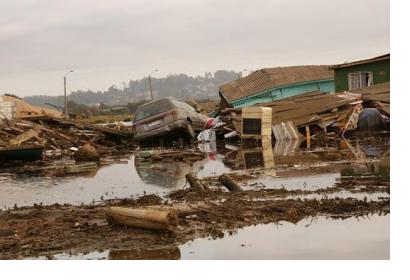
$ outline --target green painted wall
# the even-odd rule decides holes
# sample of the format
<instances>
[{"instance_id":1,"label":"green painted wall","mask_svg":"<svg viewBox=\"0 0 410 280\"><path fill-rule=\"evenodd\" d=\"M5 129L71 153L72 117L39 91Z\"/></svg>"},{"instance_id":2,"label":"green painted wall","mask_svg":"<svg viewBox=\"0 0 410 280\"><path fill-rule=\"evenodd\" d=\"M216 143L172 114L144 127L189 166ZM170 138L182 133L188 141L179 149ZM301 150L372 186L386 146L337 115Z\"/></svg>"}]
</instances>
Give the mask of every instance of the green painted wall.
<instances>
[{"instance_id":1,"label":"green painted wall","mask_svg":"<svg viewBox=\"0 0 410 280\"><path fill-rule=\"evenodd\" d=\"M273 88L263 92L244 98L236 100L230 103L232 107L238 108L239 107L250 106L259 103L265 103L290 97L302 94L308 92L316 91L329 92L334 92L335 88L333 79L330 80L312 81L304 83L296 84L289 85L277 88Z\"/></svg>"},{"instance_id":2,"label":"green painted wall","mask_svg":"<svg viewBox=\"0 0 410 280\"><path fill-rule=\"evenodd\" d=\"M378 61L360 65L352 66L344 68L336 69L334 70L335 76L335 88L336 92L340 92L348 90L348 73L360 71L373 72L373 84L375 84L390 81L390 60Z\"/></svg>"}]
</instances>

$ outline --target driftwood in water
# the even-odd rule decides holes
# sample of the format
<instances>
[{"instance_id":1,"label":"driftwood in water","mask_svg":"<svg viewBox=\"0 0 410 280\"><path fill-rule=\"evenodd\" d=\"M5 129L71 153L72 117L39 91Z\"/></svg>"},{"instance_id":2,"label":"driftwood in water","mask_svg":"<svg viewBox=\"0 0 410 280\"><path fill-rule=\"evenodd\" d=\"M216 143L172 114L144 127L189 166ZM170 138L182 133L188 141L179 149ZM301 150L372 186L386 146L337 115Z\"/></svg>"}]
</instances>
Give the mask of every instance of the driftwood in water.
<instances>
[{"instance_id":1,"label":"driftwood in water","mask_svg":"<svg viewBox=\"0 0 410 280\"><path fill-rule=\"evenodd\" d=\"M108 223L112 224L128 226L149 229L174 231L178 225L178 217L175 211L170 211L156 210L142 209L138 209L119 207L111 207L106 210L106 216Z\"/></svg>"},{"instance_id":2,"label":"driftwood in water","mask_svg":"<svg viewBox=\"0 0 410 280\"><path fill-rule=\"evenodd\" d=\"M202 184L200 180L198 179L194 173L189 173L185 176L191 188L197 191L201 191L208 190L208 188Z\"/></svg>"},{"instance_id":3,"label":"driftwood in water","mask_svg":"<svg viewBox=\"0 0 410 280\"><path fill-rule=\"evenodd\" d=\"M222 175L218 177L219 181L231 192L239 192L243 191L241 187L235 182L233 180L231 177L225 174Z\"/></svg>"}]
</instances>

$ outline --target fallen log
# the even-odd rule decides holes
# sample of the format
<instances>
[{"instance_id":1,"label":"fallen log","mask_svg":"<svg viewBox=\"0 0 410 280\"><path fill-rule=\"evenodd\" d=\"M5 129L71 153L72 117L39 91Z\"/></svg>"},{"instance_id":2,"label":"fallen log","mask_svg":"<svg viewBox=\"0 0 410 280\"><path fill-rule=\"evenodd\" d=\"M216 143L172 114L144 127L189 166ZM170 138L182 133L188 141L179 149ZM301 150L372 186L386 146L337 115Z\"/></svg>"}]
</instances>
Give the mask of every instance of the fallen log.
<instances>
[{"instance_id":1,"label":"fallen log","mask_svg":"<svg viewBox=\"0 0 410 280\"><path fill-rule=\"evenodd\" d=\"M106 210L106 218L108 223L118 225L149 229L158 230L163 230L174 231L178 225L178 217L175 211L170 211L156 210L142 209L138 209L118 207L111 207Z\"/></svg>"},{"instance_id":2,"label":"fallen log","mask_svg":"<svg viewBox=\"0 0 410 280\"><path fill-rule=\"evenodd\" d=\"M185 176L191 188L195 190L196 191L203 191L208 189L208 188L204 186L201 182L196 176L194 173L189 173Z\"/></svg>"},{"instance_id":3,"label":"fallen log","mask_svg":"<svg viewBox=\"0 0 410 280\"><path fill-rule=\"evenodd\" d=\"M243 191L241 187L235 182L233 180L229 175L223 174L217 178L230 192L239 192Z\"/></svg>"}]
</instances>

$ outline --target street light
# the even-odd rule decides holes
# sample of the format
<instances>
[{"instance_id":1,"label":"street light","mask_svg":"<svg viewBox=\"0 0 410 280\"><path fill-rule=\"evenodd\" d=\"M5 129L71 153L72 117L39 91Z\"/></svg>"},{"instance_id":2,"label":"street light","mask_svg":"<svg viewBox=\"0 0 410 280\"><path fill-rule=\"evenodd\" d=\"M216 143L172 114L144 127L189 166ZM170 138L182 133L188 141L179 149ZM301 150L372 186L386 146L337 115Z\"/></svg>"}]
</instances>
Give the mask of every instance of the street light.
<instances>
[{"instance_id":1,"label":"street light","mask_svg":"<svg viewBox=\"0 0 410 280\"><path fill-rule=\"evenodd\" d=\"M66 76L67 76L71 73L75 71L71 70L65 74L64 77L64 117L67 118L68 116L67 100L66 87Z\"/></svg>"},{"instance_id":2,"label":"street light","mask_svg":"<svg viewBox=\"0 0 410 280\"><path fill-rule=\"evenodd\" d=\"M151 76L153 73L158 71L158 69L155 69L155 70L151 72L148 76L149 82L150 91L151 95L151 101L153 101L153 94L152 89Z\"/></svg>"}]
</instances>

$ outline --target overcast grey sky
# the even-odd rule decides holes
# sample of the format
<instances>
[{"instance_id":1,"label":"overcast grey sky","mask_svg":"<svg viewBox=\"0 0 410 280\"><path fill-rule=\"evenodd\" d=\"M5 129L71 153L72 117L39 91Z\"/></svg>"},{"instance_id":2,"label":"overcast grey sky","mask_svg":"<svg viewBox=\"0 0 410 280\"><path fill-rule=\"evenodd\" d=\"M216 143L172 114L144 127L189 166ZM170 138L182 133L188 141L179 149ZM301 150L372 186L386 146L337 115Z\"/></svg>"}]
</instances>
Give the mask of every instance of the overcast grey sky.
<instances>
[{"instance_id":1,"label":"overcast grey sky","mask_svg":"<svg viewBox=\"0 0 410 280\"><path fill-rule=\"evenodd\" d=\"M124 81L143 78L156 68L160 69L154 76L159 77L177 73L196 75L221 69L230 70L255 69L278 66L310 64L331 64L371 57L389 52L389 0L175 0L0 0L0 93L12 93L22 96L42 94L55 95L63 94L62 77L70 69L76 71L69 76L69 91L78 89L104 90L113 84L120 85Z\"/></svg>"}]
</instances>

